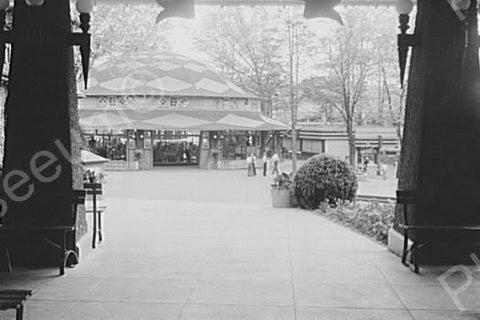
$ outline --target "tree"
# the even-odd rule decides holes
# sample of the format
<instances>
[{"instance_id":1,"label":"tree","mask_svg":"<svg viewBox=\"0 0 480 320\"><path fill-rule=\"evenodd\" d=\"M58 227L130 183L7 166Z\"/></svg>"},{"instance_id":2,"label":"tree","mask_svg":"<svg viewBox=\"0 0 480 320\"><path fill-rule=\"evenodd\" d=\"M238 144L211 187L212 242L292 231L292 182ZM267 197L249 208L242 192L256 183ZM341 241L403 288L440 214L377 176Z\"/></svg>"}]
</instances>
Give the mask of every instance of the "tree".
<instances>
[{"instance_id":1,"label":"tree","mask_svg":"<svg viewBox=\"0 0 480 320\"><path fill-rule=\"evenodd\" d=\"M377 98L378 112L374 120L376 124L391 126L395 126L399 142L402 138L402 130L405 105L406 90L407 86L405 81L403 88L400 84L399 80L398 57L395 33L397 29L397 12L392 8L377 9L376 23L382 27L373 27L371 33L376 47L374 53L375 66L373 72L377 80Z\"/></svg>"},{"instance_id":2,"label":"tree","mask_svg":"<svg viewBox=\"0 0 480 320\"><path fill-rule=\"evenodd\" d=\"M345 26L337 29L335 36L328 43L328 55L326 66L328 69L328 76L325 78L316 78L317 81L321 79L322 81L320 85L324 101L335 108L342 116L347 132L349 148L349 160L351 165L355 165L356 148L355 147L355 123L357 115L357 110L365 91L367 77L371 71L372 64L371 51L373 44L371 39L368 35L368 28L364 21L365 16L361 10L349 10L344 14Z\"/></svg>"},{"instance_id":3,"label":"tree","mask_svg":"<svg viewBox=\"0 0 480 320\"><path fill-rule=\"evenodd\" d=\"M134 5L120 4L118 5L98 5L93 16L94 21L91 28L92 38L92 65L96 59L142 51L161 50L168 50L172 48L170 33L172 29L171 23L168 20L156 25L155 20L158 13L148 5ZM74 24L79 25L78 20Z\"/></svg>"},{"instance_id":4,"label":"tree","mask_svg":"<svg viewBox=\"0 0 480 320\"><path fill-rule=\"evenodd\" d=\"M322 39L322 46L327 53L325 61L319 61L317 66L318 74L302 81L302 96L305 101L311 101L319 105L321 117L330 122L338 122L339 118L345 126L349 142L349 157L351 164L355 165L355 126L369 124L391 125L399 123L403 113L403 90L400 89L396 54L395 35L396 26L395 21L396 14L392 8L364 8L346 9L342 14L346 23L344 27L339 26L333 35Z\"/></svg>"},{"instance_id":5,"label":"tree","mask_svg":"<svg viewBox=\"0 0 480 320\"><path fill-rule=\"evenodd\" d=\"M261 100L261 111L272 116L273 102L281 87L284 83L285 70L282 63L282 52L284 45L282 34L278 26L272 19L271 14L264 8L254 7L248 13L238 8L226 8L220 12L216 11L208 17L205 27L195 35L196 46L201 50L207 53L224 74L245 90L258 96Z\"/></svg>"},{"instance_id":6,"label":"tree","mask_svg":"<svg viewBox=\"0 0 480 320\"><path fill-rule=\"evenodd\" d=\"M287 14L286 22L285 24L287 28L287 35L286 39L288 44L288 70L289 86L288 91L290 111L291 135L292 163L292 170L294 174L297 170L297 120L299 98L299 80L300 66L302 62L302 57L306 57L308 53L313 53L314 50L310 44L313 37L312 33L307 29L306 25L302 23L302 19L298 11L290 10Z\"/></svg>"}]
</instances>

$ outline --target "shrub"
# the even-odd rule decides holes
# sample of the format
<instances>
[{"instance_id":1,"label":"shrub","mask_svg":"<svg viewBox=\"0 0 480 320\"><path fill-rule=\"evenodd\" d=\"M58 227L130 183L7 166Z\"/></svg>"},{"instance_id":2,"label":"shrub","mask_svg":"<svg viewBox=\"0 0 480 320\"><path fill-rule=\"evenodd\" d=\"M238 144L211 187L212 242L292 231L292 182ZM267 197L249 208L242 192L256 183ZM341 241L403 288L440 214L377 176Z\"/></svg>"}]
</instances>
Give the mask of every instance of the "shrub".
<instances>
[{"instance_id":1,"label":"shrub","mask_svg":"<svg viewBox=\"0 0 480 320\"><path fill-rule=\"evenodd\" d=\"M358 186L357 179L353 170L348 163L339 159L332 157L323 155L319 155L311 158L299 169L294 178L293 186L294 190L294 194L300 206L304 208L312 210L318 208L321 203L326 202L332 206L336 206L339 201L345 202L354 200Z\"/></svg>"},{"instance_id":2,"label":"shrub","mask_svg":"<svg viewBox=\"0 0 480 320\"><path fill-rule=\"evenodd\" d=\"M365 235L373 238L385 244L388 242L388 230L393 226L395 203L362 202L357 202L353 205L341 205L336 208L331 208L327 206L322 206L317 211L319 214L353 229Z\"/></svg>"}]
</instances>

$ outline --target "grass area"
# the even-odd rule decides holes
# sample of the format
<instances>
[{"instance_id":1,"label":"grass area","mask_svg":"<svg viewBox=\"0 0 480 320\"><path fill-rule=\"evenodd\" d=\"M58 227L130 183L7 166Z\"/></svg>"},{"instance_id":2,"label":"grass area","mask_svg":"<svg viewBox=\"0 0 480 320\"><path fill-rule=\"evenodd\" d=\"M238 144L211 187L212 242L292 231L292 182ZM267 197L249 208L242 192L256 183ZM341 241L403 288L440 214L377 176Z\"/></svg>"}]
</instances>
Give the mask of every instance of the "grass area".
<instances>
[{"instance_id":1,"label":"grass area","mask_svg":"<svg viewBox=\"0 0 480 320\"><path fill-rule=\"evenodd\" d=\"M360 202L356 202L351 204L341 204L334 208L331 207L325 204L315 211L316 213L370 237L386 245L388 240L388 231L393 224L395 203L390 203Z\"/></svg>"}]
</instances>

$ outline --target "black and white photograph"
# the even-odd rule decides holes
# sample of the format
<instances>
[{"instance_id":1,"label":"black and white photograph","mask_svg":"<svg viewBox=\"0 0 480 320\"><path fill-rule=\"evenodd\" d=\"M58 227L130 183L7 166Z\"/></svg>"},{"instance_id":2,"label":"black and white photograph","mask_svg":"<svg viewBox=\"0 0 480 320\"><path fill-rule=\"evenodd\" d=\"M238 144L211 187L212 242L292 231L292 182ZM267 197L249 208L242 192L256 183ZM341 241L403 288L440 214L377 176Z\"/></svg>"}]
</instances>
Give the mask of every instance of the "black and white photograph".
<instances>
[{"instance_id":1,"label":"black and white photograph","mask_svg":"<svg viewBox=\"0 0 480 320\"><path fill-rule=\"evenodd\" d=\"M480 320L480 0L0 0L0 320Z\"/></svg>"}]
</instances>

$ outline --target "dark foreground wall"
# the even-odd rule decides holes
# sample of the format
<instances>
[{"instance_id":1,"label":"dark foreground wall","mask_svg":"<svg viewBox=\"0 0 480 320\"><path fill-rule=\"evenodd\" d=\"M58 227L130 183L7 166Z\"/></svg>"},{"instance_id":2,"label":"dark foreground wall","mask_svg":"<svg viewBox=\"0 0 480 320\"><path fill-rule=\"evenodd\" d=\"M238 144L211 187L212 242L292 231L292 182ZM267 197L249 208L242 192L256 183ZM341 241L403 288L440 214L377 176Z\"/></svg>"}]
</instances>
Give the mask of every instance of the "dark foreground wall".
<instances>
[{"instance_id":1,"label":"dark foreground wall","mask_svg":"<svg viewBox=\"0 0 480 320\"><path fill-rule=\"evenodd\" d=\"M79 134L77 111L77 102L73 60L73 48L67 45L65 36L71 29L69 1L46 0L42 7L28 7L24 1L16 1L14 11L14 24L15 42L13 46L10 73L10 86L5 109L6 127L5 155L3 169L3 183L1 195L8 208L4 213L3 222L9 225L51 225L68 223L68 213L70 209L70 198L64 194L71 190L73 185L81 188L81 181L73 178L73 170L79 178L79 150L77 144L80 139ZM84 230L85 218L80 216L80 230ZM69 246L74 247L75 239L69 239ZM27 241L26 246L32 247L33 243Z\"/></svg>"},{"instance_id":2,"label":"dark foreground wall","mask_svg":"<svg viewBox=\"0 0 480 320\"><path fill-rule=\"evenodd\" d=\"M413 50L409 80L403 145L400 163L399 189L408 190L418 190L421 202L412 218L417 221L428 220L435 224L480 224L480 113L480 93L477 18L476 1L473 1L468 16L468 24L459 20L447 1L429 0L418 1L418 10L415 31L420 43ZM462 234L450 239L451 244L476 236L466 234ZM397 223L401 221L400 212L397 208ZM440 251L440 255L447 255L445 251Z\"/></svg>"}]
</instances>

